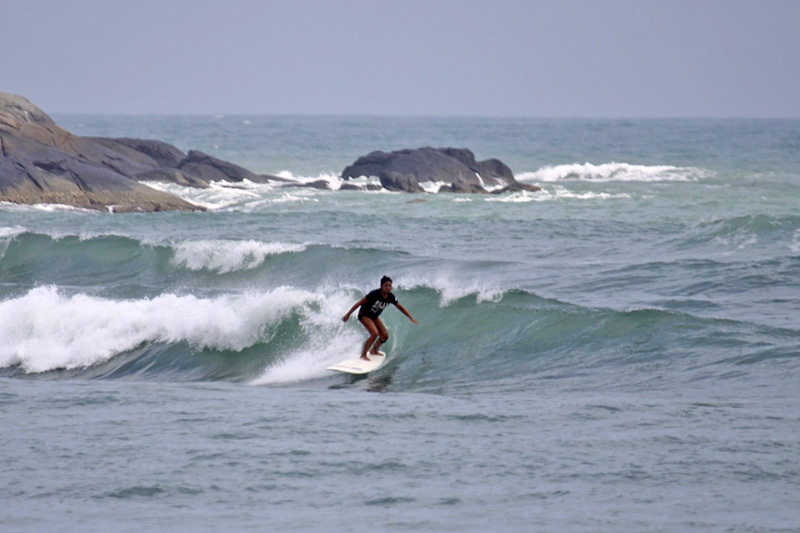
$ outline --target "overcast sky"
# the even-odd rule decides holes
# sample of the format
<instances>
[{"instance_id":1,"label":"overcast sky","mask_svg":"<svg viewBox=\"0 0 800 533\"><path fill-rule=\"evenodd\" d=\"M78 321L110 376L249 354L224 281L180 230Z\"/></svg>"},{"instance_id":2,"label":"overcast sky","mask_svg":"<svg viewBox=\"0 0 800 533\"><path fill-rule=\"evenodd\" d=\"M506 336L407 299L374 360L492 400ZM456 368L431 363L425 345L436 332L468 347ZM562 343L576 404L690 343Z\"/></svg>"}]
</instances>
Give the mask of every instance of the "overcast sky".
<instances>
[{"instance_id":1,"label":"overcast sky","mask_svg":"<svg viewBox=\"0 0 800 533\"><path fill-rule=\"evenodd\" d=\"M800 0L594 0L403 0L223 0L0 0L0 90L25 96L48 112L438 115L566 117L800 117Z\"/></svg>"}]
</instances>

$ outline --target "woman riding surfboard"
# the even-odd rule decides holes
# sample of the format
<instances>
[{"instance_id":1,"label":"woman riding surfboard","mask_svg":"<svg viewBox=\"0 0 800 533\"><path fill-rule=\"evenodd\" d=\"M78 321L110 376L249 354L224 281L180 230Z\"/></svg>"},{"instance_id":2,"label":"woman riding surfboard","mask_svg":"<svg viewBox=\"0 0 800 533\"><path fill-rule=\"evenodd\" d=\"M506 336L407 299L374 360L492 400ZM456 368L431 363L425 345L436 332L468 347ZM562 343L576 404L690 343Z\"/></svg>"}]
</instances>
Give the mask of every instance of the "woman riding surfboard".
<instances>
[{"instance_id":1,"label":"woman riding surfboard","mask_svg":"<svg viewBox=\"0 0 800 533\"><path fill-rule=\"evenodd\" d=\"M392 279L384 275L381 280L381 287L368 293L365 297L358 301L353 306L343 318L344 323L348 321L352 313L359 307L358 319L368 332L369 336L363 347L361 358L369 361L368 352L374 355L382 355L378 348L387 341L389 336L385 326L379 317L382 312L389 304L393 304L415 324L418 324L417 320L399 303L391 291L392 287Z\"/></svg>"}]
</instances>

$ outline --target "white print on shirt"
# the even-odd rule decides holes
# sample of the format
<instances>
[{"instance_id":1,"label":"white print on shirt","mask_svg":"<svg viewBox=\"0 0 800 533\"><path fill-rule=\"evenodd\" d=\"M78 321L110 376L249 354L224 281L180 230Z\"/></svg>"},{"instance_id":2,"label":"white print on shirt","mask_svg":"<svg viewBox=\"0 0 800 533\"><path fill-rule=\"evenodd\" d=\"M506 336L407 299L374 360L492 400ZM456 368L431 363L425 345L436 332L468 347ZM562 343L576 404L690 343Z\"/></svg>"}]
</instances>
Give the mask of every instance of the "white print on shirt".
<instances>
[{"instance_id":1,"label":"white print on shirt","mask_svg":"<svg viewBox=\"0 0 800 533\"><path fill-rule=\"evenodd\" d=\"M379 300L375 302L371 308L371 312L374 314L380 314L389 304L389 302L385 302Z\"/></svg>"}]
</instances>

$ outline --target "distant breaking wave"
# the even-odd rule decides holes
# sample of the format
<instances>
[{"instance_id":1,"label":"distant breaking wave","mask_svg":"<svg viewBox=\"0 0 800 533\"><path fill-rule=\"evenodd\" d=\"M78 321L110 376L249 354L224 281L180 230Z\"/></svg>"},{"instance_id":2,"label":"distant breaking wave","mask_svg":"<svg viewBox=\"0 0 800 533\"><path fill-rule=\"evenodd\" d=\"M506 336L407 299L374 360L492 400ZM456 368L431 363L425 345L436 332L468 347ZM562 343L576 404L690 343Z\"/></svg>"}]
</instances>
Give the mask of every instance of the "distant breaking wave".
<instances>
[{"instance_id":1,"label":"distant breaking wave","mask_svg":"<svg viewBox=\"0 0 800 533\"><path fill-rule=\"evenodd\" d=\"M534 172L528 172L515 176L519 181L534 182L557 182L567 180L581 180L598 182L625 181L659 182L666 181L693 181L709 176L709 171L692 167L679 167L664 165L651 166L612 162L598 165L589 163L579 164L568 164L544 167Z\"/></svg>"},{"instance_id":2,"label":"distant breaking wave","mask_svg":"<svg viewBox=\"0 0 800 533\"><path fill-rule=\"evenodd\" d=\"M168 259L170 265L192 271L206 271L221 274L255 269L263 265L269 257L304 252L308 244L288 243L273 241L212 239L179 241L167 239L145 240L114 233L102 234L87 233L77 234L42 233L31 232L20 225L11 227L0 227L0 259L5 258L11 265L20 261L28 265L55 255L76 260L100 257L121 262L140 261L142 269L161 258ZM8 251L13 241L17 245L13 250Z\"/></svg>"},{"instance_id":3,"label":"distant breaking wave","mask_svg":"<svg viewBox=\"0 0 800 533\"><path fill-rule=\"evenodd\" d=\"M543 189L536 192L523 191L504 195L499 195L491 197L485 199L486 202L505 203L548 202L562 200L600 200L631 199L632 195L625 193L606 193L584 192L579 193L571 191L562 186L556 185L550 190Z\"/></svg>"},{"instance_id":4,"label":"distant breaking wave","mask_svg":"<svg viewBox=\"0 0 800 533\"><path fill-rule=\"evenodd\" d=\"M305 250L306 245L275 242L265 242L250 240L244 241L212 240L190 241L174 245L175 251L174 264L193 270L209 270L221 273L252 269L261 265L268 256L289 253L301 252Z\"/></svg>"}]
</instances>

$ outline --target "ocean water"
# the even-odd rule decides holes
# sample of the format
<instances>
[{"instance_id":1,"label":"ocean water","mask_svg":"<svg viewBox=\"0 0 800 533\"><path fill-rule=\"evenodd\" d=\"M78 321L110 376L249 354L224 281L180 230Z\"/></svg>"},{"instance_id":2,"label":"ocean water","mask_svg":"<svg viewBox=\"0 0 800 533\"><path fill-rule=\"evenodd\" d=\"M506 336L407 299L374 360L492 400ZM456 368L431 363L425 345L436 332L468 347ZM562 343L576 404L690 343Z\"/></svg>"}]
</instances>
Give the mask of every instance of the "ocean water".
<instances>
[{"instance_id":1,"label":"ocean water","mask_svg":"<svg viewBox=\"0 0 800 533\"><path fill-rule=\"evenodd\" d=\"M56 121L76 134L154 138L237 162L251 170L340 186L338 172L368 151L425 146L467 147L480 159L500 157L522 181L542 186L542 192L501 195L406 194L220 184L201 191L162 183L150 184L210 208L204 213L108 214L54 206L0 205L0 516L2 531L368 531L800 531L800 120L564 120L448 118L55 115ZM382 315L390 333L387 365L365 378L333 374L324 367L358 353L366 335L354 318L345 325L340 317L384 275L393 276L396 296L420 322L415 326L394 308Z\"/></svg>"}]
</instances>

